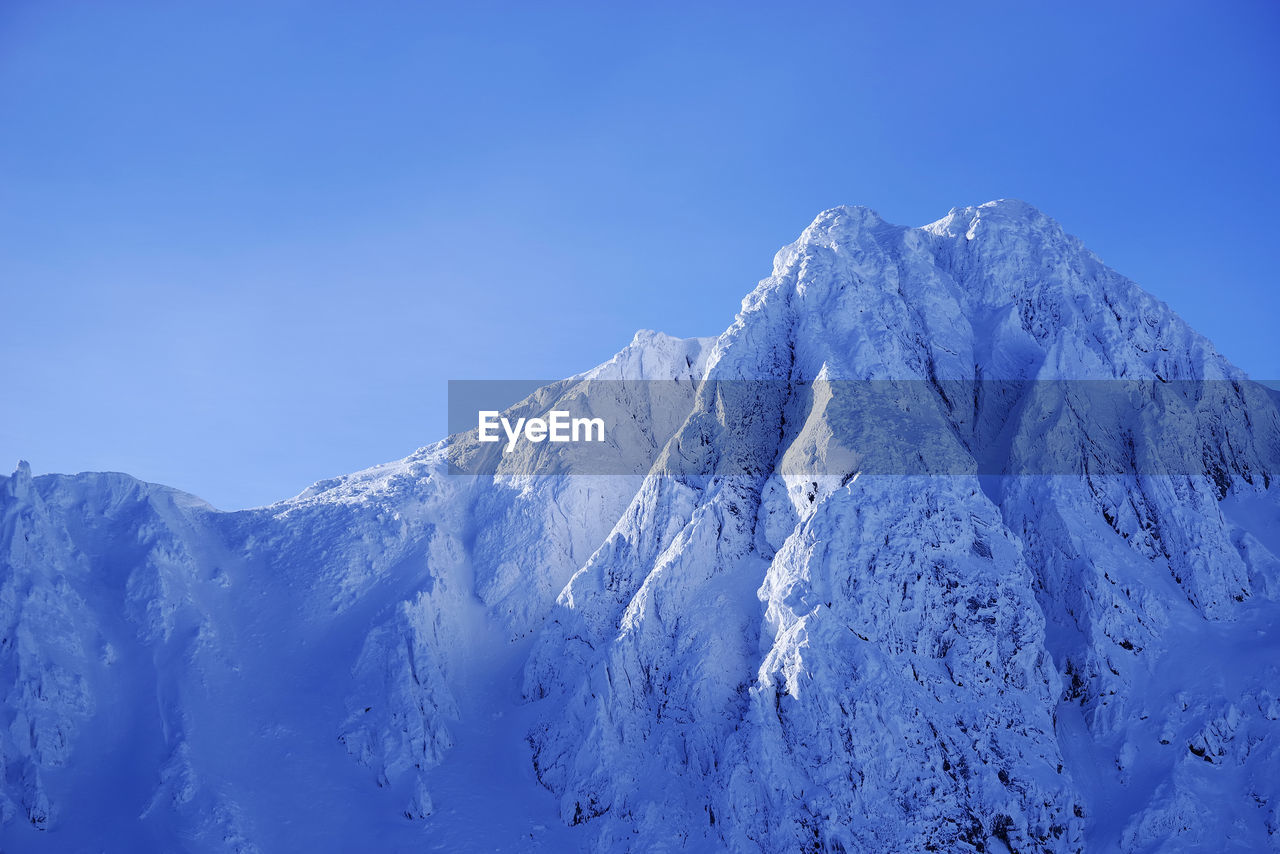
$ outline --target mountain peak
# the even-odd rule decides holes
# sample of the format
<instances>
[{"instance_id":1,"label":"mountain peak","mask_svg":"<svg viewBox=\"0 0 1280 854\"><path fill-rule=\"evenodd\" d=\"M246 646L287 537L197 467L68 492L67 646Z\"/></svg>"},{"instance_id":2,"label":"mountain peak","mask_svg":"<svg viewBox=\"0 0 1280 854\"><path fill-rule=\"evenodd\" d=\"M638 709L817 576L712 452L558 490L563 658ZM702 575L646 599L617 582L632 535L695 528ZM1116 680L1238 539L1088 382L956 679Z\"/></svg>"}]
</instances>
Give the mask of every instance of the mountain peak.
<instances>
[{"instance_id":1,"label":"mountain peak","mask_svg":"<svg viewBox=\"0 0 1280 854\"><path fill-rule=\"evenodd\" d=\"M638 329L633 336L629 346L644 346L680 340L675 337L660 331L646 328L644 329Z\"/></svg>"},{"instance_id":2,"label":"mountain peak","mask_svg":"<svg viewBox=\"0 0 1280 854\"><path fill-rule=\"evenodd\" d=\"M1051 231L1066 236L1060 225L1031 204L1017 199L998 199L976 206L953 207L945 217L921 227L925 231L940 236L955 238L963 234L970 241L977 236L980 229L996 228L1002 230L1037 232Z\"/></svg>"},{"instance_id":3,"label":"mountain peak","mask_svg":"<svg viewBox=\"0 0 1280 854\"><path fill-rule=\"evenodd\" d=\"M982 204L952 208L944 218L915 229L889 223L874 209L861 205L841 205L827 209L818 214L795 242L781 251L775 262L783 264L792 257L791 250L804 246L822 246L830 248L865 246L895 242L909 232L922 231L940 237L973 240L981 235L1012 234L1047 237L1053 240L1073 240L1057 222L1029 203L1018 199L997 199Z\"/></svg>"},{"instance_id":4,"label":"mountain peak","mask_svg":"<svg viewBox=\"0 0 1280 854\"><path fill-rule=\"evenodd\" d=\"M691 370L695 376L701 373L715 338L679 338L662 332L649 329L640 329L634 335L630 343L607 361L580 375L588 379L649 379L684 376Z\"/></svg>"},{"instance_id":5,"label":"mountain peak","mask_svg":"<svg viewBox=\"0 0 1280 854\"><path fill-rule=\"evenodd\" d=\"M856 239L860 233L878 231L886 228L895 229L899 228L888 223L872 208L860 205L842 205L822 211L803 232L798 242L803 244L808 243L837 244Z\"/></svg>"},{"instance_id":6,"label":"mountain peak","mask_svg":"<svg viewBox=\"0 0 1280 854\"><path fill-rule=\"evenodd\" d=\"M815 218L811 226L827 225L838 222L849 222L863 224L880 224L885 221L877 211L867 206L854 204L855 205L839 205L822 211Z\"/></svg>"}]
</instances>

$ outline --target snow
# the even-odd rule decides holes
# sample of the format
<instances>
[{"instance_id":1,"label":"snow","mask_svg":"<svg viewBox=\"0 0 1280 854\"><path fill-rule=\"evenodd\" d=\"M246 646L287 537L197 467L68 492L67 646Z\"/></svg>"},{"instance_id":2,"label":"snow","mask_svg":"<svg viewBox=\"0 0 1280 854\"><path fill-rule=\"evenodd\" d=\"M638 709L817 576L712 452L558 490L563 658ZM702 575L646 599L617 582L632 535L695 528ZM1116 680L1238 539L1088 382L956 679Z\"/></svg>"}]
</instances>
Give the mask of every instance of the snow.
<instances>
[{"instance_id":1,"label":"snow","mask_svg":"<svg viewBox=\"0 0 1280 854\"><path fill-rule=\"evenodd\" d=\"M1253 385L1181 320L1026 203L1006 200L959 210L924 228L895 227L863 207L826 210L787 248L718 339L678 339L644 330L610 362L540 390L510 411L561 405L636 416L607 452L622 475L528 475L548 458L519 452L488 475L449 474L465 443L458 437L257 510L221 514L194 497L117 474L33 475L25 462L0 484L0 846L6 851L188 850L221 851L925 850L1280 850L1280 497L1270 469L1280 445L1276 396L1244 402ZM1029 380L1229 381L1188 402L1154 390L1149 403L1183 415L1197 446L1213 451L1208 474L1154 465L1139 474L1074 474L986 475L1053 447L1098 462L1104 422L1082 405L979 390L978 380ZM955 453L984 448L973 473L936 477L858 473L876 437L848 430L839 402L814 381L913 381L925 389ZM972 412L942 399L946 382L974 389Z\"/></svg>"}]
</instances>

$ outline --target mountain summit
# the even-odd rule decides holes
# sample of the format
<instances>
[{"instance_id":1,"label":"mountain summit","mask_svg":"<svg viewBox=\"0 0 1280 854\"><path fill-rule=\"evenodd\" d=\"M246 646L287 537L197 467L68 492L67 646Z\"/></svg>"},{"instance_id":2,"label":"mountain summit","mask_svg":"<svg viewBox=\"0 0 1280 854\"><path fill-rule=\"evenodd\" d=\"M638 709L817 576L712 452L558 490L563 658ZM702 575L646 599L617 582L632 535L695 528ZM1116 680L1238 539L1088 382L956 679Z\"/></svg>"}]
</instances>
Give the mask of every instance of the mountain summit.
<instances>
[{"instance_id":1,"label":"mountain summit","mask_svg":"<svg viewBox=\"0 0 1280 854\"><path fill-rule=\"evenodd\" d=\"M1278 406L1165 305L1105 265L1052 220L1021 201L958 209L922 228L895 227L864 207L826 210L785 249L719 338L681 340L645 330L606 364L540 390L531 400L545 409L583 400L630 416L612 450L653 449L651 469L631 475L450 474L447 440L397 462L326 482L271 507L221 514L191 496L115 474L31 476L26 467L0 482L0 671L5 672L0 803L4 850L384 850L885 851L1280 851L1280 498L1272 481L1280 451ZM841 432L847 412L816 383L914 383L926 393L911 400L982 473L873 475L858 466L874 436ZM1160 447L1117 475L1105 466L1132 444L1073 391L1047 398L1035 390L1065 382L1132 382L1134 411L1175 419L1194 465L1158 467ZM1065 456L1062 472L1040 476L1005 473L1049 447ZM609 382L673 380L681 395L607 391ZM726 406L727 382L742 398Z\"/></svg>"}]
</instances>

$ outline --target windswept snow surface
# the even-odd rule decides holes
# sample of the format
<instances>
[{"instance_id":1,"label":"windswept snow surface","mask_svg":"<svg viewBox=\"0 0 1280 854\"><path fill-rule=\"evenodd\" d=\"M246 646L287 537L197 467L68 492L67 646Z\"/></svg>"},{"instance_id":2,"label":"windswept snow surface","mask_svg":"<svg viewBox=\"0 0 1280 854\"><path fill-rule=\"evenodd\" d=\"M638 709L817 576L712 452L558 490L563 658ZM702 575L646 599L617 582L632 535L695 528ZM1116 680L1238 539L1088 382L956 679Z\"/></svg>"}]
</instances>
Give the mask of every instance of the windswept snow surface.
<instances>
[{"instance_id":1,"label":"windswept snow surface","mask_svg":"<svg viewBox=\"0 0 1280 854\"><path fill-rule=\"evenodd\" d=\"M492 477L449 475L446 442L424 448L403 461L317 484L296 498L256 510L222 514L193 497L116 474L32 477L26 464L0 483L0 851L31 851L1125 851L1280 851L1280 498L1268 468L1280 448L1276 402L1245 411L1231 393L1198 401L1214 417L1201 438L1212 465L1202 474L1091 475L1102 429L1068 405L1046 412L1037 400L947 396L945 383L1009 380L1249 381L1163 304L1108 268L1048 217L1017 201L960 209L923 229L892 226L864 207L827 210L786 249L720 338L682 340L644 331L609 363L541 390L532 405L582 400L594 380L678 379L662 400L588 398L601 414L638 413L608 452L664 447L648 476L525 476L519 455ZM1049 440L1081 449L1080 472L1053 476L887 476L842 469L858 452L834 442L829 399L791 390L817 380L928 380L959 448L996 447L1013 462ZM758 381L752 406L726 411L706 381ZM812 479L776 473L797 457L819 462Z\"/></svg>"}]
</instances>

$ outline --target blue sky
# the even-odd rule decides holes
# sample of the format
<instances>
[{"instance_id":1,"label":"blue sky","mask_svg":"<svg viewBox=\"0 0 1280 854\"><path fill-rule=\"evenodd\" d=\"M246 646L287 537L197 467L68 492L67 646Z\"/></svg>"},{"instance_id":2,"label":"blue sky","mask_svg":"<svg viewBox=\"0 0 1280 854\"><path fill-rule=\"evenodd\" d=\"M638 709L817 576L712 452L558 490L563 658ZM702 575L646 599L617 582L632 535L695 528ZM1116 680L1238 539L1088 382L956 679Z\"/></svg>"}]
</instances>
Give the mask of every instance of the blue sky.
<instances>
[{"instance_id":1,"label":"blue sky","mask_svg":"<svg viewBox=\"0 0 1280 854\"><path fill-rule=\"evenodd\" d=\"M721 332L772 259L824 207L866 203L894 222L923 225L959 205L1022 197L1054 216L1110 263L1171 305L1256 378L1280 378L1275 212L1280 181L1280 3L924 3L756 4L107 3L11 0L0 6L0 347L7 405L0 421L0 459L30 458L35 471L119 470L189 490L227 509L289 497L315 480L397 458L443 435L448 378L562 377L606 359L643 326L688 336Z\"/></svg>"}]
</instances>

